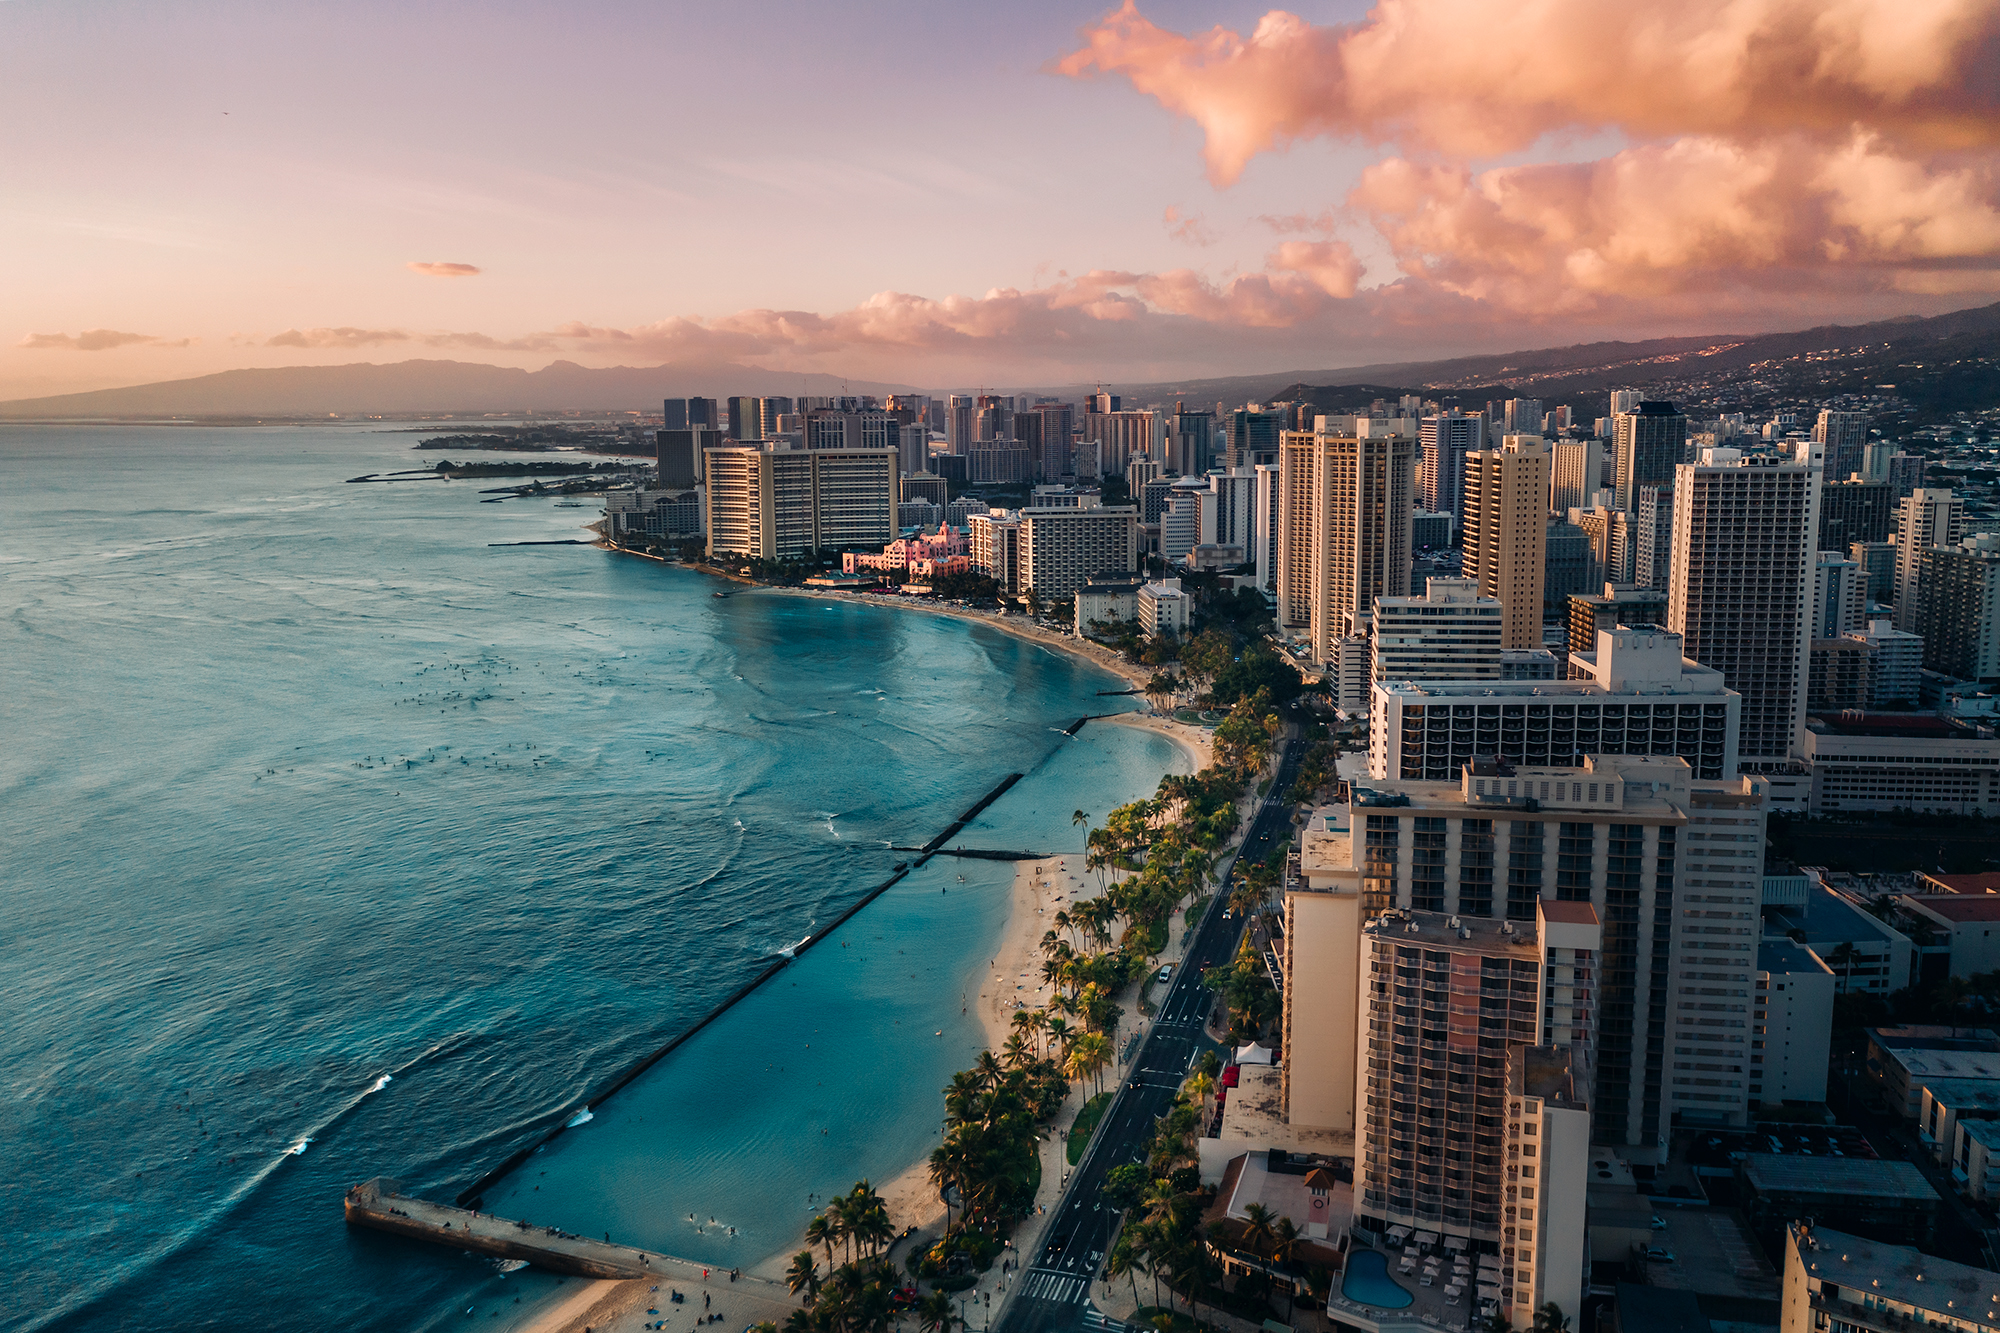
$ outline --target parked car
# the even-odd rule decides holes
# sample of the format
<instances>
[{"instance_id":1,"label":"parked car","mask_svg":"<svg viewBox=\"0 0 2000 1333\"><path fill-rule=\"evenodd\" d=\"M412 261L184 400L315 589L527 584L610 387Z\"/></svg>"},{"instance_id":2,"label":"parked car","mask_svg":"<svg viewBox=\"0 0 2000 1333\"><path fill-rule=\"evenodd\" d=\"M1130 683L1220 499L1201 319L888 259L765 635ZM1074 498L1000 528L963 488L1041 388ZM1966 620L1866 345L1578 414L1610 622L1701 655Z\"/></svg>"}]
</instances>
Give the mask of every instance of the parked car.
<instances>
[{"instance_id":1,"label":"parked car","mask_svg":"<svg viewBox=\"0 0 2000 1333\"><path fill-rule=\"evenodd\" d=\"M1646 1259L1650 1262L1672 1263L1676 1261L1672 1251L1659 1247L1651 1247L1646 1250Z\"/></svg>"},{"instance_id":2,"label":"parked car","mask_svg":"<svg viewBox=\"0 0 2000 1333\"><path fill-rule=\"evenodd\" d=\"M1161 983L1170 982L1174 969L1172 964L1161 967L1156 976L1156 980Z\"/></svg>"}]
</instances>

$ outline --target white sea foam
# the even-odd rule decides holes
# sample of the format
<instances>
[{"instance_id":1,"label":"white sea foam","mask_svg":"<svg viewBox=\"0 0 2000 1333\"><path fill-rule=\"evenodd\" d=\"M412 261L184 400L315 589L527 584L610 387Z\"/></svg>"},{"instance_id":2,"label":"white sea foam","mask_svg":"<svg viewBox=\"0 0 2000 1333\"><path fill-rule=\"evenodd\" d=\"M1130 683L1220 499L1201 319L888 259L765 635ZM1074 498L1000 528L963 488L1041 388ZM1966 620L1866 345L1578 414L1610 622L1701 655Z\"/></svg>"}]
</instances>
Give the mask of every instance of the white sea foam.
<instances>
[{"instance_id":1,"label":"white sea foam","mask_svg":"<svg viewBox=\"0 0 2000 1333\"><path fill-rule=\"evenodd\" d=\"M573 1128L578 1127L594 1119L594 1115L587 1106L565 1122L565 1128Z\"/></svg>"},{"instance_id":2,"label":"white sea foam","mask_svg":"<svg viewBox=\"0 0 2000 1333\"><path fill-rule=\"evenodd\" d=\"M303 1137L286 1150L287 1155L301 1156L305 1154L309 1146L314 1140L310 1137Z\"/></svg>"},{"instance_id":3,"label":"white sea foam","mask_svg":"<svg viewBox=\"0 0 2000 1333\"><path fill-rule=\"evenodd\" d=\"M368 1090L369 1093L379 1092L391 1082L393 1081L393 1075L387 1074L382 1074Z\"/></svg>"}]
</instances>

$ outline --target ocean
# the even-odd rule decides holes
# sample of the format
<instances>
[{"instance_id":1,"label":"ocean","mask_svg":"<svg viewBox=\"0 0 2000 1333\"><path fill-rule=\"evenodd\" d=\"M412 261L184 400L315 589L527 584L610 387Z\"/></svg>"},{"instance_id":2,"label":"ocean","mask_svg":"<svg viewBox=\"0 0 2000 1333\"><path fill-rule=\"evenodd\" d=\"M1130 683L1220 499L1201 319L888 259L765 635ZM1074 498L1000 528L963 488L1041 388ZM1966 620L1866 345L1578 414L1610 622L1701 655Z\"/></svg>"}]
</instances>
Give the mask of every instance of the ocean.
<instances>
[{"instance_id":1,"label":"ocean","mask_svg":"<svg viewBox=\"0 0 2000 1333\"><path fill-rule=\"evenodd\" d=\"M836 916L928 840L1010 771L1028 775L966 831L964 843L1052 852L1081 848L1069 815L1142 796L1182 760L1168 741L1133 727L1063 725L1133 705L1109 673L994 630L916 611L747 591L721 600L703 575L585 547L488 545L568 538L596 514L543 499L482 503L488 482L346 484L344 478L430 462L394 423L301 427L0 427L0 902L0 1228L0 1329L367 1328L512 1327L554 1288L553 1279L344 1227L342 1190L374 1175L444 1200L558 1123L577 1123L486 1198L490 1209L743 1268L795 1244L809 1197L895 1174L936 1142L942 1086L984 1043L972 1010L1007 910L1011 864L934 859L614 1098L582 1114L591 1089L692 1025L775 955Z\"/></svg>"}]
</instances>

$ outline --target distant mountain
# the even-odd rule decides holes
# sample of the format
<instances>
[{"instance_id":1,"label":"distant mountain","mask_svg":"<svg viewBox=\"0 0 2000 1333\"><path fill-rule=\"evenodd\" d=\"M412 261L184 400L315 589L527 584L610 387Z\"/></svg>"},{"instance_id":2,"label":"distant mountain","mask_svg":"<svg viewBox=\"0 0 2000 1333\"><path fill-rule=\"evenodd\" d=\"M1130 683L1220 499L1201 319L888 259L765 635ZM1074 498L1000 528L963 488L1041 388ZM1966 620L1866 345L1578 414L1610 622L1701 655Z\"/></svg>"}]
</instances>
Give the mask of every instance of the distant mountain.
<instances>
[{"instance_id":1,"label":"distant mountain","mask_svg":"<svg viewBox=\"0 0 2000 1333\"><path fill-rule=\"evenodd\" d=\"M730 364L691 364L593 369L562 360L536 371L444 360L411 360L397 363L235 370L189 379L97 391L0 402L0 419L300 418L363 415L655 410L666 396L882 394L907 391L906 387Z\"/></svg>"},{"instance_id":2,"label":"distant mountain","mask_svg":"<svg viewBox=\"0 0 2000 1333\"><path fill-rule=\"evenodd\" d=\"M1885 343L1890 364L1913 345L1950 343L1955 351L1976 356L2000 336L2000 303L1928 318L1904 317L1853 326L1822 326L1801 331L1755 335L1722 334L1628 342L1606 342L1423 362L1383 363L1328 370L1103 386L1138 404L1183 400L1193 404L1260 402L1305 398L1327 407L1414 391L1431 396L1457 392L1484 398L1508 390L1549 401L1656 384L1739 374L1760 363L1787 361L1827 349L1856 349ZM1077 397L1094 386L1073 386Z\"/></svg>"}]
</instances>

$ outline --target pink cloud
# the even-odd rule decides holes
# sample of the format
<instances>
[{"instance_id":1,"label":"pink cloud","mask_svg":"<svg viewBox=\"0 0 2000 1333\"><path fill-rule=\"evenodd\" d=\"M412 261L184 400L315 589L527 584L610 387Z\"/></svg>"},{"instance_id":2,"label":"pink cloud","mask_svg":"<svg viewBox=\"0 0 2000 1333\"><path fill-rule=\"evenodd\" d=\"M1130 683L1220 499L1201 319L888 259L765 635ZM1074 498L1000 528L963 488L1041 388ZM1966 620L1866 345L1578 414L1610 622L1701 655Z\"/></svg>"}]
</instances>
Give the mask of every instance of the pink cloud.
<instances>
[{"instance_id":1,"label":"pink cloud","mask_svg":"<svg viewBox=\"0 0 2000 1333\"><path fill-rule=\"evenodd\" d=\"M1549 134L1616 130L1638 139L1691 135L1739 137L1798 132L1843 137L1861 123L1901 143L1929 149L1990 148L2000 143L2000 9L1984 0L1940 0L1916 6L1894 0L1641 0L1551 0L1525 7L1466 0L1382 0L1359 25L1318 26L1283 10L1270 10L1247 37L1220 27L1188 36L1157 27L1130 1L1083 33L1083 45L1053 66L1067 76L1115 75L1204 128L1209 175L1219 186L1234 182L1252 156L1313 136L1396 144L1420 151L1475 158L1520 150Z\"/></svg>"},{"instance_id":2,"label":"pink cloud","mask_svg":"<svg viewBox=\"0 0 2000 1333\"><path fill-rule=\"evenodd\" d=\"M1208 246L1214 244L1218 238L1217 234L1205 225L1200 215L1183 216L1177 206L1169 206L1163 214L1163 224L1171 238L1198 246Z\"/></svg>"},{"instance_id":3,"label":"pink cloud","mask_svg":"<svg viewBox=\"0 0 2000 1333\"><path fill-rule=\"evenodd\" d=\"M351 349L410 340L411 335L399 330L374 330L351 327L291 329L267 339L264 346L309 349Z\"/></svg>"},{"instance_id":4,"label":"pink cloud","mask_svg":"<svg viewBox=\"0 0 2000 1333\"><path fill-rule=\"evenodd\" d=\"M478 267L467 263L435 261L413 262L405 266L413 272L427 276L453 278L479 275L483 271Z\"/></svg>"},{"instance_id":5,"label":"pink cloud","mask_svg":"<svg viewBox=\"0 0 2000 1333\"><path fill-rule=\"evenodd\" d=\"M15 345L20 348L32 350L63 350L89 352L112 350L128 346L143 345L179 348L189 346L192 340L186 339L171 341L154 336L106 329L94 329L73 335L57 333L37 333L26 336Z\"/></svg>"}]
</instances>

